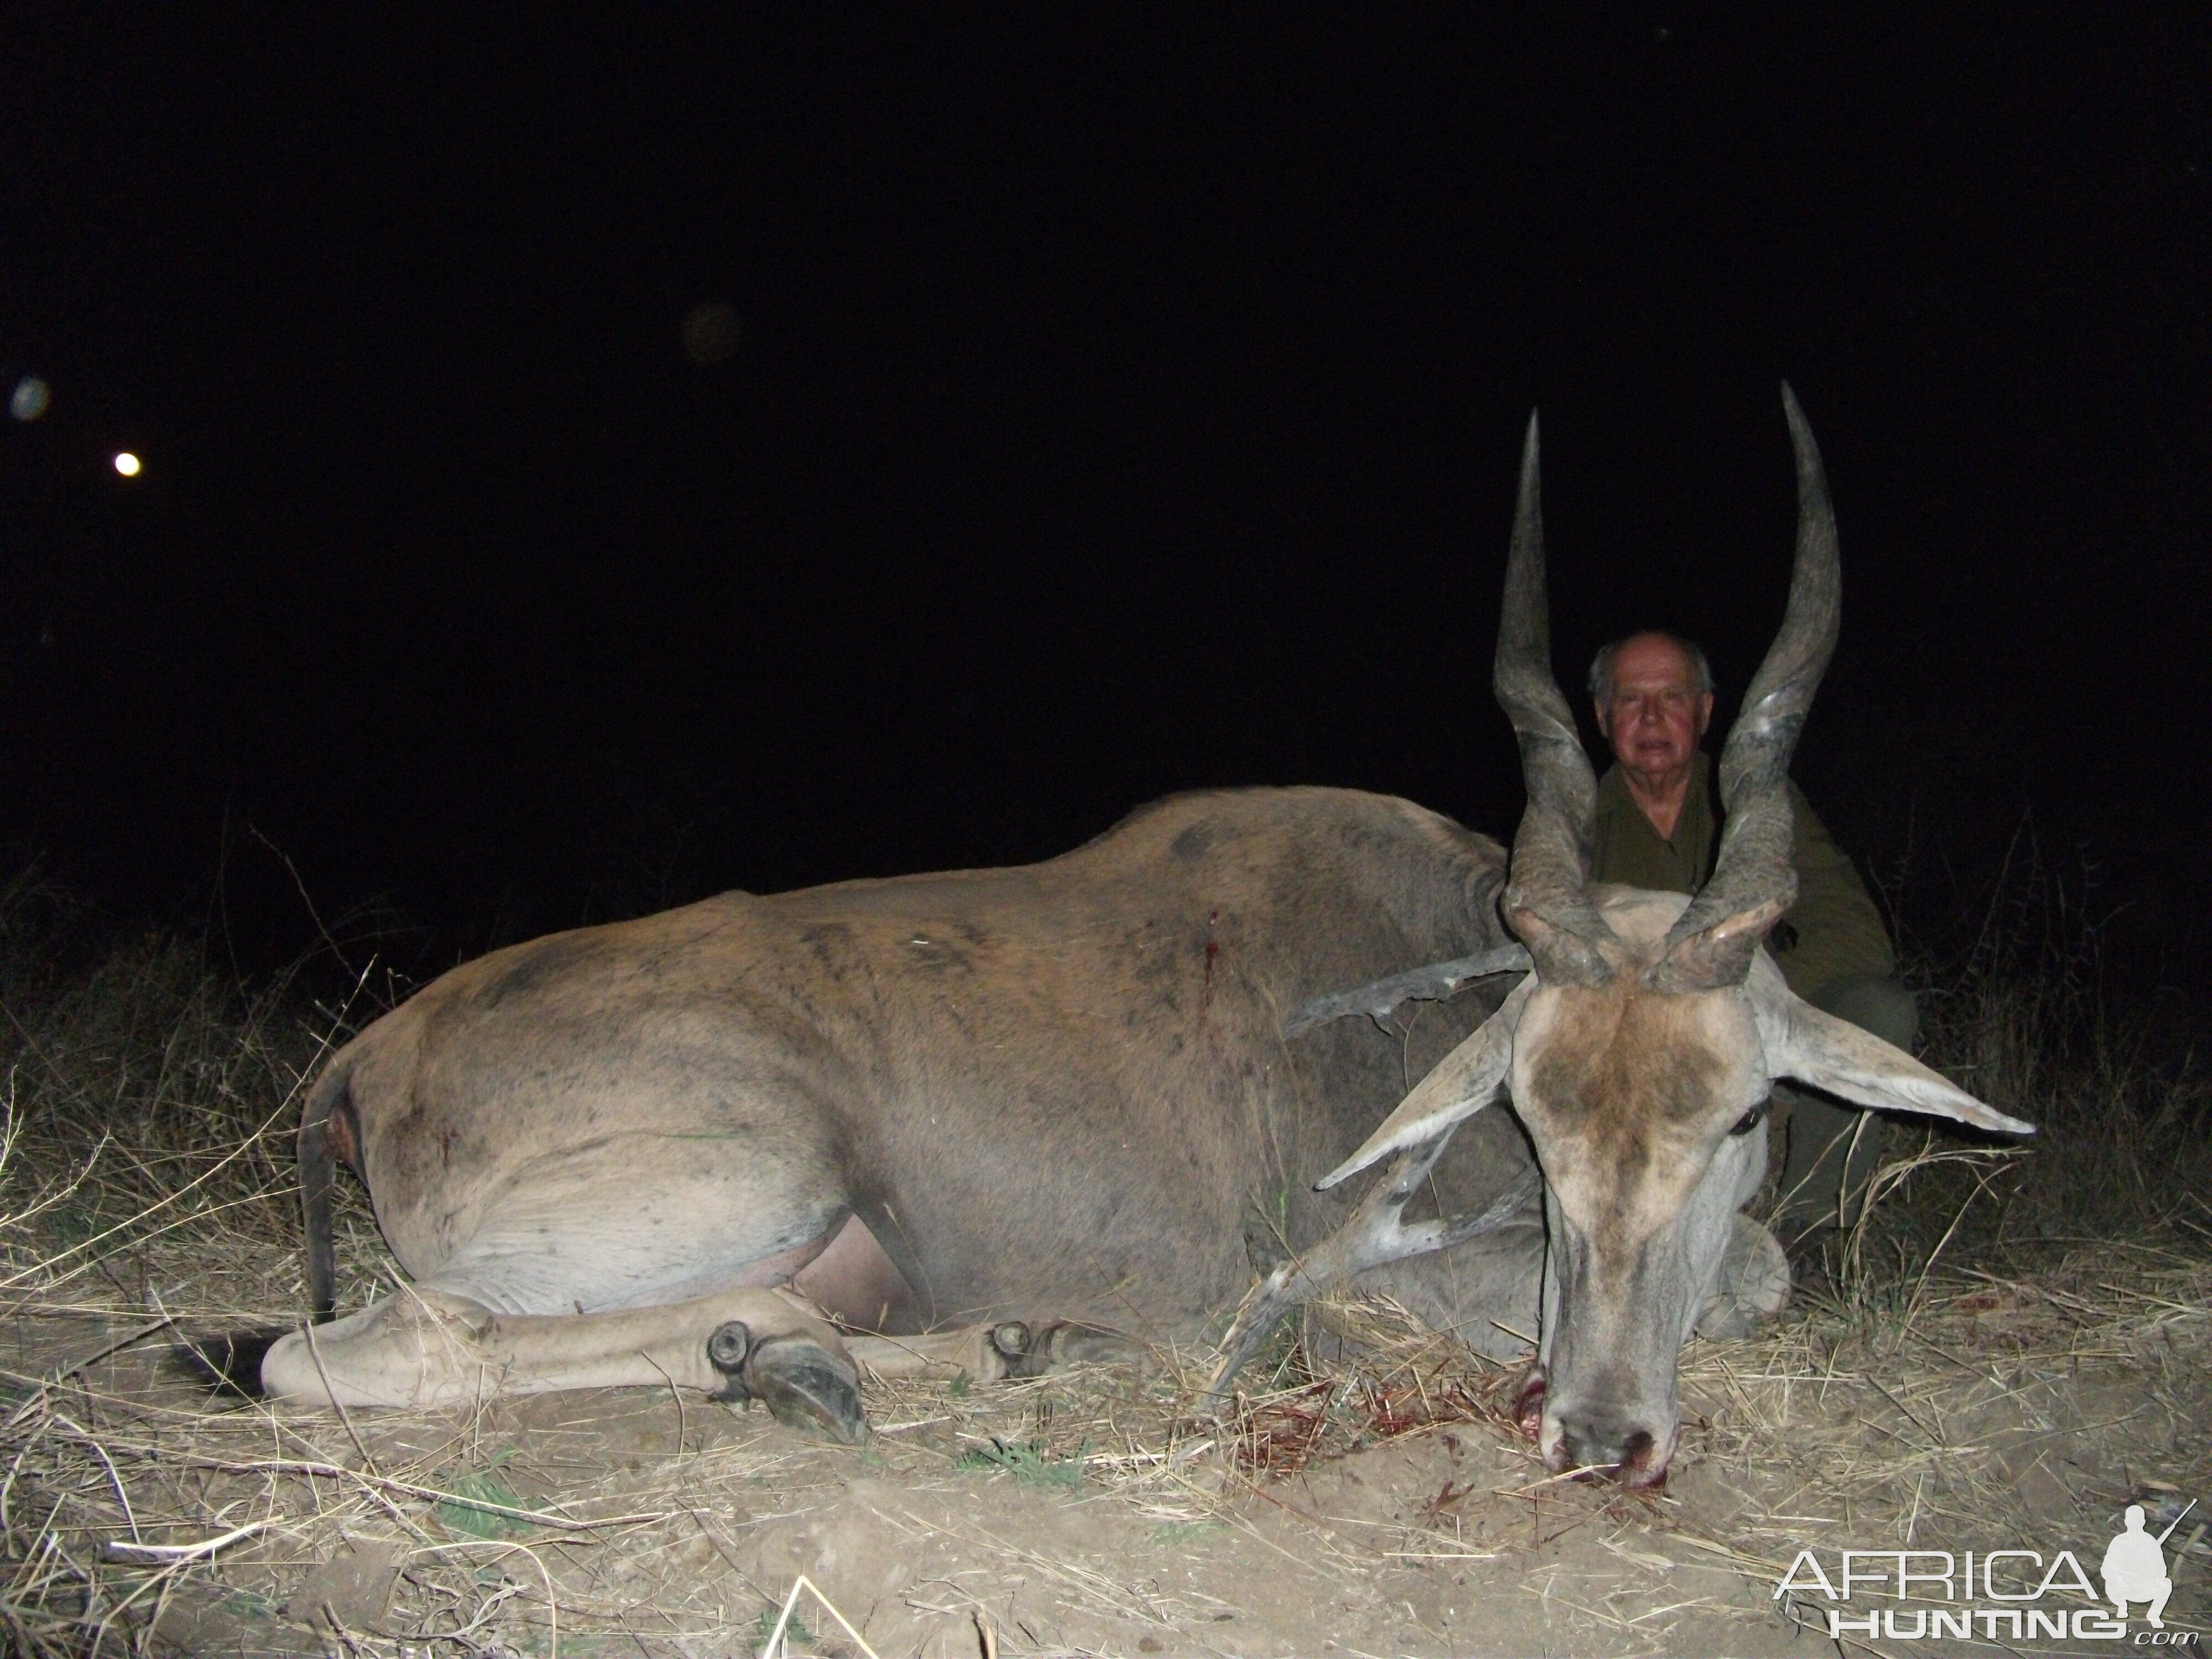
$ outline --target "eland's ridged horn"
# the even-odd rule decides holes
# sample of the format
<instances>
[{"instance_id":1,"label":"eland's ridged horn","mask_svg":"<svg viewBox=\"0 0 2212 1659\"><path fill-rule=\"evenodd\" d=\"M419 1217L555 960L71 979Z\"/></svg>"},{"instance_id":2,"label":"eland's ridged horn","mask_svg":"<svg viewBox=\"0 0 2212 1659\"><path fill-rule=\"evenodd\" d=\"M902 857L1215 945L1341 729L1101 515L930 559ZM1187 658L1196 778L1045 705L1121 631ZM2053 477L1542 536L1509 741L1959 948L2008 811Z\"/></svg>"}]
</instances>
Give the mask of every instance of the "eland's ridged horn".
<instances>
[{"instance_id":1,"label":"eland's ridged horn","mask_svg":"<svg viewBox=\"0 0 2212 1659\"><path fill-rule=\"evenodd\" d=\"M1529 949L1540 980L1551 984L1601 984L1613 971L1603 947L1614 943L1611 930L1589 898L1588 879L1595 803L1595 776L1569 709L1552 672L1541 520L1538 420L1532 412L1525 441L1493 674L1493 690L1518 735L1528 800L1514 843L1504 906L1505 919Z\"/></svg>"},{"instance_id":2,"label":"eland's ridged horn","mask_svg":"<svg viewBox=\"0 0 2212 1659\"><path fill-rule=\"evenodd\" d=\"M1785 381L1781 391L1795 453L1799 496L1799 520L1794 569L1784 622L1750 687L1719 760L1719 783L1725 822L1714 875L1671 929L1661 960L1645 975L1654 988L1672 991L1709 989L1742 982L1761 939L1794 899L1797 885L1792 860L1794 823L1786 780L1794 749L1837 640L1840 612L1840 557L1833 512L1818 447L1794 394Z\"/></svg>"}]
</instances>

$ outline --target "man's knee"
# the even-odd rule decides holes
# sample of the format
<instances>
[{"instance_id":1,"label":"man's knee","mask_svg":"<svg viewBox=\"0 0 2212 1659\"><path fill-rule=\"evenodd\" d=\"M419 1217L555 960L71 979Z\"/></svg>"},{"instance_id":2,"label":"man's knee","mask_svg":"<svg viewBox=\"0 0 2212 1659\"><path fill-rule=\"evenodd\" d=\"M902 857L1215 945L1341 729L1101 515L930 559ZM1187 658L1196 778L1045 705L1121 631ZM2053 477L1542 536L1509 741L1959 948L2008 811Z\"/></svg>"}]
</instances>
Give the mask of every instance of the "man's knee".
<instances>
[{"instance_id":1,"label":"man's knee","mask_svg":"<svg viewBox=\"0 0 2212 1659\"><path fill-rule=\"evenodd\" d=\"M1814 1006L1864 1030L1901 1050L1911 1054L1917 1029L1917 1009L1911 993L1895 978L1875 975L1851 975L1833 981L1808 999Z\"/></svg>"}]
</instances>

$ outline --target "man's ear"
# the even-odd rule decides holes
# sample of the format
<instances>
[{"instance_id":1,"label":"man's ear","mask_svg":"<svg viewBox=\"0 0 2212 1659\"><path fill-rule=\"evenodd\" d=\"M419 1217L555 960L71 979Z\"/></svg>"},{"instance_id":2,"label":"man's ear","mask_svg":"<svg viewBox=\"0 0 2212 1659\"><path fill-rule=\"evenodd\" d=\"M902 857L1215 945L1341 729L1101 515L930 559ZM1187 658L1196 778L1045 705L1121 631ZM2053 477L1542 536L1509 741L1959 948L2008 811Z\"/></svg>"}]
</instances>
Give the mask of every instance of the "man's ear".
<instances>
[{"instance_id":1,"label":"man's ear","mask_svg":"<svg viewBox=\"0 0 2212 1659\"><path fill-rule=\"evenodd\" d=\"M1701 740L1705 734L1710 724L1715 704L1715 695L1710 691L1702 695L1699 703L1699 710L1696 724L1696 738Z\"/></svg>"},{"instance_id":2,"label":"man's ear","mask_svg":"<svg viewBox=\"0 0 2212 1659\"><path fill-rule=\"evenodd\" d=\"M1776 973L1769 983L1758 975L1752 989L1771 1075L1790 1078L1862 1106L1946 1117L1992 1132L2024 1135L2036 1132L2033 1124L2002 1113L1962 1091L1901 1050L1844 1021L1818 1010L1787 991Z\"/></svg>"}]
</instances>

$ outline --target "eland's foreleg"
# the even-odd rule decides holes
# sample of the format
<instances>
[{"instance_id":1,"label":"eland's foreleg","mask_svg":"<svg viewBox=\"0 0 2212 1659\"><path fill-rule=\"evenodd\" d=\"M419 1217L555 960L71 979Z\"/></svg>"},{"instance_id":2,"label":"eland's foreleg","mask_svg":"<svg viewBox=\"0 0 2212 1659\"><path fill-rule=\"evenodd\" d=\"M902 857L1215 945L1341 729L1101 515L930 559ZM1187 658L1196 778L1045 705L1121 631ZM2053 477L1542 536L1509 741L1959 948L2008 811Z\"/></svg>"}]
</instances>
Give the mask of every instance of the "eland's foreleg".
<instances>
[{"instance_id":1,"label":"eland's foreleg","mask_svg":"<svg viewBox=\"0 0 2212 1659\"><path fill-rule=\"evenodd\" d=\"M264 1394L313 1406L421 1408L476 1401L498 1395L625 1386L677 1386L730 1401L760 1399L782 1420L852 1443L866 1437L855 1360L835 1326L799 1297L775 1289L733 1288L678 1304L572 1315L497 1314L457 1291L424 1286L405 1288L349 1318L292 1333L273 1345L261 1363Z\"/></svg>"},{"instance_id":2,"label":"eland's foreleg","mask_svg":"<svg viewBox=\"0 0 2212 1659\"><path fill-rule=\"evenodd\" d=\"M433 1286L413 1286L344 1319L291 1333L272 1345L260 1364L263 1394L313 1407L429 1408L512 1395L613 1387L681 1387L731 1402L762 1401L780 1420L852 1443L866 1436L860 1392L862 1377L952 1379L963 1375L980 1383L1041 1375L1075 1363L1141 1359L1143 1346L1112 1331L1068 1322L1007 1322L900 1337L842 1332L811 1302L782 1289L735 1288L674 1304L573 1315L495 1314L468 1297Z\"/></svg>"},{"instance_id":3,"label":"eland's foreleg","mask_svg":"<svg viewBox=\"0 0 2212 1659\"><path fill-rule=\"evenodd\" d=\"M1518 1214L1540 1188L1540 1175L1532 1169L1501 1197L1475 1215L1455 1218L1441 1217L1409 1224L1402 1219L1403 1208L1422 1185L1452 1136L1450 1131L1401 1153L1338 1230L1313 1248L1284 1262L1247 1293L1222 1344L1222 1356L1206 1386L1207 1395L1218 1397L1285 1316L1297 1306L1374 1267L1451 1247L1502 1226Z\"/></svg>"},{"instance_id":4,"label":"eland's foreleg","mask_svg":"<svg viewBox=\"0 0 2212 1659\"><path fill-rule=\"evenodd\" d=\"M963 1376L984 1382L1040 1376L1082 1363L1145 1364L1151 1351L1136 1340L1104 1328L1066 1321L1039 1322L1006 1320L988 1325L901 1336L847 1334L844 1341L865 1373L885 1378L914 1376L947 1382Z\"/></svg>"}]
</instances>

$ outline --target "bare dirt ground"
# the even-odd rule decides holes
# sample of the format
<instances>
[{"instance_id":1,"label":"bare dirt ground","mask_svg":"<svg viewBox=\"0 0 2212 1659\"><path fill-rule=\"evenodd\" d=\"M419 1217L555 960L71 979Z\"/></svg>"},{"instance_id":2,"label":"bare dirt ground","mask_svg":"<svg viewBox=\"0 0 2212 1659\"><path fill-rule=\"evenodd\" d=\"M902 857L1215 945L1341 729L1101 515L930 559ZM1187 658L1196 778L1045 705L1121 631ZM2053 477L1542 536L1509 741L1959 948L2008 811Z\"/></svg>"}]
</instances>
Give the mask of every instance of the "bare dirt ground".
<instances>
[{"instance_id":1,"label":"bare dirt ground","mask_svg":"<svg viewBox=\"0 0 2212 1659\"><path fill-rule=\"evenodd\" d=\"M0 1331L0 1370L7 1373L6 1610L18 1651L216 1654L728 1656L761 1653L801 1574L843 1615L800 1594L787 1650L818 1654L1778 1655L1833 1651L1820 1595L1774 1594L1797 1550L2071 1548L2092 1572L2127 1502L2166 1515L2212 1486L2212 1268L2200 1251L2087 1246L2030 1281L1942 1271L1877 1297L1814 1295L1753 1340L1695 1344L1685 1358L1685 1441L1662 1496L1549 1477L1500 1410L1516 1378L1376 1310L1343 1304L1324 1317L1367 1340L1356 1366L1319 1366L1304 1346L1279 1352L1225 1424L1191 1414L1197 1356L994 1387L874 1385L868 1448L829 1448L751 1412L638 1389L489 1402L473 1411L313 1416L216 1403L177 1373L144 1310L268 1306L269 1279L247 1285L179 1236L136 1253L148 1289L123 1299L100 1275L18 1309ZM2209 1610L2202 1507L2172 1537L2171 1631L2201 1630ZM1936 1652L1935 1646L1846 1639L1871 1652ZM376 1265L356 1216L356 1283Z\"/></svg>"}]
</instances>

